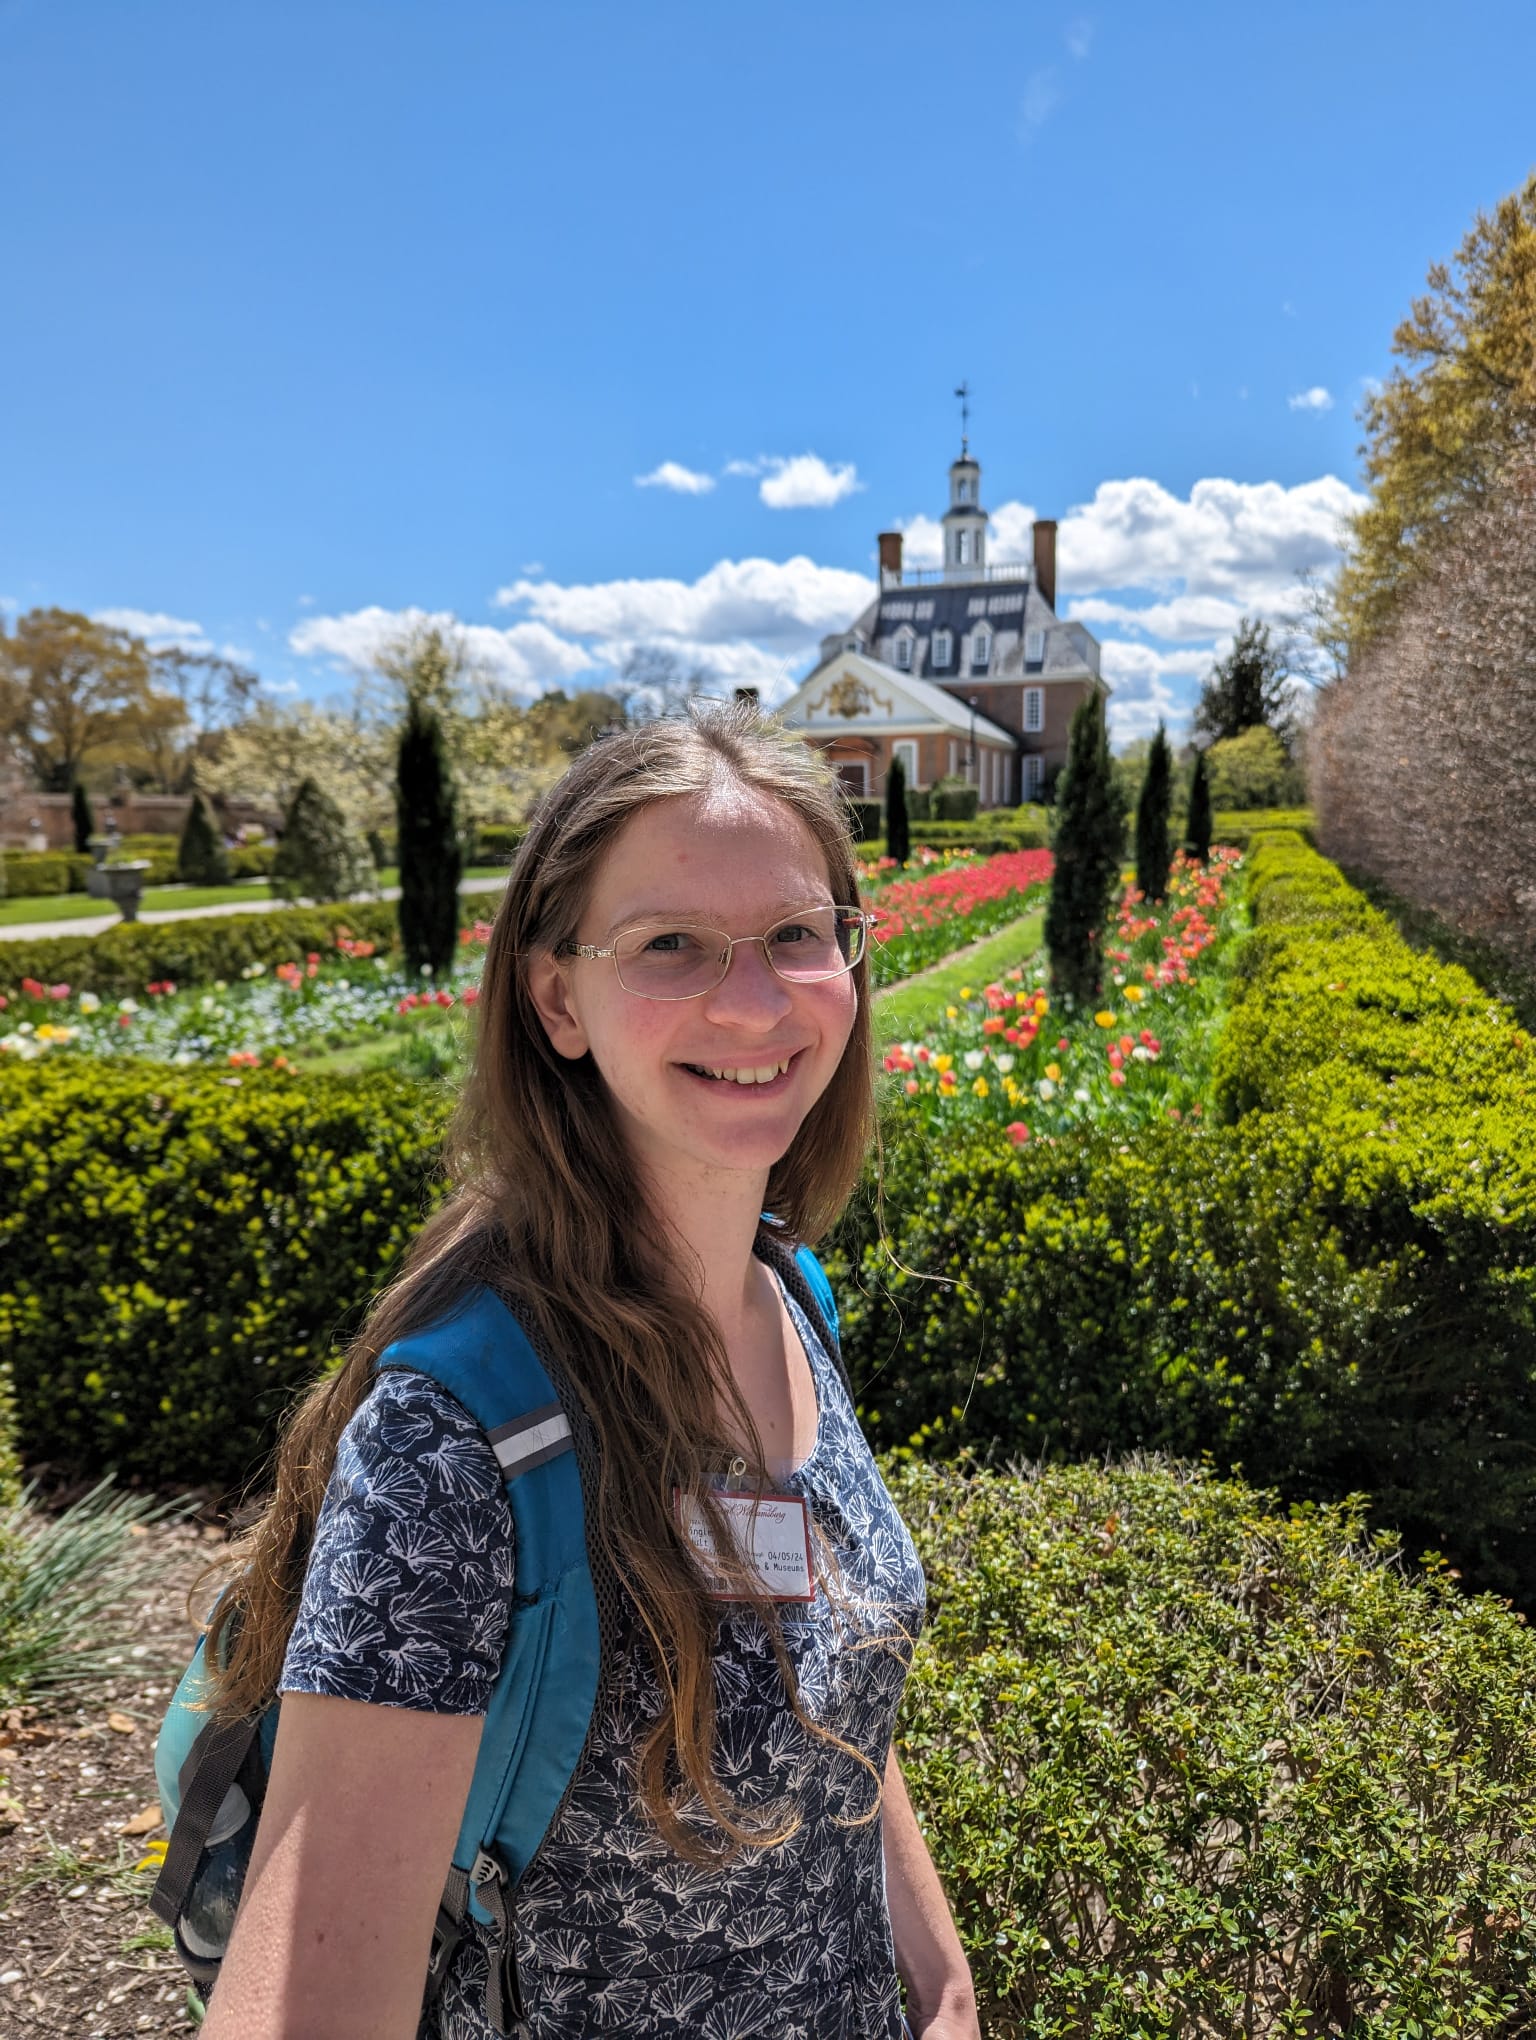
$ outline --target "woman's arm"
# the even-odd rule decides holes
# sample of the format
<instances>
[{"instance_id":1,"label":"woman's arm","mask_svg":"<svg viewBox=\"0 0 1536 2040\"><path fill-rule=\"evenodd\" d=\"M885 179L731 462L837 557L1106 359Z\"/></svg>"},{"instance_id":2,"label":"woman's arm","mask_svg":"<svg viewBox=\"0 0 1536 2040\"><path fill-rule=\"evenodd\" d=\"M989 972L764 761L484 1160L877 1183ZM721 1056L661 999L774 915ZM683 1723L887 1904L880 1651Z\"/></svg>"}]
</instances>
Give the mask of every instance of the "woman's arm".
<instances>
[{"instance_id":1,"label":"woman's arm","mask_svg":"<svg viewBox=\"0 0 1536 2040\"><path fill-rule=\"evenodd\" d=\"M270 1781L234 1931L203 2030L203 2040L412 2040L417 2031L432 1930L472 1779L483 1716L448 1715L290 1691L283 1700Z\"/></svg>"},{"instance_id":2,"label":"woman's arm","mask_svg":"<svg viewBox=\"0 0 1536 2040\"><path fill-rule=\"evenodd\" d=\"M898 1971L907 1989L909 2019L917 2040L981 2040L975 1995L967 1961L921 1830L893 1747L889 1754L885 1774L883 1826L887 1895Z\"/></svg>"}]
</instances>

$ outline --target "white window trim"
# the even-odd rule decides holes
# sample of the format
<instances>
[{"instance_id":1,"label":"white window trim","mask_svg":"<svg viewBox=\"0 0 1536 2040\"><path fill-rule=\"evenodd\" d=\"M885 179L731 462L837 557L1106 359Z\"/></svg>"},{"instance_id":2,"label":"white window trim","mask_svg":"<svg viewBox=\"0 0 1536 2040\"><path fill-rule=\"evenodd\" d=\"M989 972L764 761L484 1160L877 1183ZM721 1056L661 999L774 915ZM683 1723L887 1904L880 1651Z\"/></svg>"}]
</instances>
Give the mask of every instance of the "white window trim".
<instances>
[{"instance_id":1,"label":"white window trim","mask_svg":"<svg viewBox=\"0 0 1536 2040\"><path fill-rule=\"evenodd\" d=\"M959 747L957 739L951 738L949 742L949 752L948 777L952 778L958 775L958 757Z\"/></svg>"},{"instance_id":2,"label":"white window trim","mask_svg":"<svg viewBox=\"0 0 1536 2040\"><path fill-rule=\"evenodd\" d=\"M1025 663L1043 663L1045 648L1045 633L1043 629L1033 628L1025 632Z\"/></svg>"},{"instance_id":3,"label":"white window trim","mask_svg":"<svg viewBox=\"0 0 1536 2040\"><path fill-rule=\"evenodd\" d=\"M893 663L900 670L910 672L912 665L915 634L910 627L903 625L897 632L893 642L892 653Z\"/></svg>"},{"instance_id":4,"label":"white window trim","mask_svg":"<svg viewBox=\"0 0 1536 2040\"><path fill-rule=\"evenodd\" d=\"M866 759L856 758L838 760L835 769L840 779L847 771L855 769L861 774L862 782L857 789L849 788L856 798L869 799L869 764Z\"/></svg>"},{"instance_id":5,"label":"white window trim","mask_svg":"<svg viewBox=\"0 0 1536 2040\"><path fill-rule=\"evenodd\" d=\"M970 651L970 671L974 674L990 671L993 652L993 635L989 626L981 625L971 634Z\"/></svg>"},{"instance_id":6,"label":"white window trim","mask_svg":"<svg viewBox=\"0 0 1536 2040\"><path fill-rule=\"evenodd\" d=\"M1044 689L1040 687L1027 687L1024 693L1024 728L1027 733L1038 733L1044 729Z\"/></svg>"},{"instance_id":7,"label":"white window trim","mask_svg":"<svg viewBox=\"0 0 1536 2040\"><path fill-rule=\"evenodd\" d=\"M1021 786L1020 795L1021 803L1031 802L1038 793L1043 780L1043 760L1039 753L1026 754L1021 761Z\"/></svg>"},{"instance_id":8,"label":"white window trim","mask_svg":"<svg viewBox=\"0 0 1536 2040\"><path fill-rule=\"evenodd\" d=\"M918 781L919 757L919 747L916 739L900 739L892 741L891 754L893 760L900 755L906 771L906 783L909 790L916 788Z\"/></svg>"},{"instance_id":9,"label":"white window trim","mask_svg":"<svg viewBox=\"0 0 1536 2040\"><path fill-rule=\"evenodd\" d=\"M953 657L953 633L945 628L935 632L932 640L931 661L935 671L948 671ZM943 649L941 658L940 653L941 643Z\"/></svg>"}]
</instances>

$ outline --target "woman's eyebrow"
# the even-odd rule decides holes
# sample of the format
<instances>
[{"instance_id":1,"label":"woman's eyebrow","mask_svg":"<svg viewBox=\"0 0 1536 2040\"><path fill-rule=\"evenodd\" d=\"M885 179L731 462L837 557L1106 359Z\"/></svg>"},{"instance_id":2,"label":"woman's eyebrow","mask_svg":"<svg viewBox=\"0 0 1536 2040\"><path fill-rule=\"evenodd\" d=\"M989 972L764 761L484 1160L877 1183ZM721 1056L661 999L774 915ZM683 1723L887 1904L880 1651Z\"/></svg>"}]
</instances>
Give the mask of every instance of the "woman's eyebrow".
<instances>
[{"instance_id":1,"label":"woman's eyebrow","mask_svg":"<svg viewBox=\"0 0 1536 2040\"><path fill-rule=\"evenodd\" d=\"M611 921L605 939L633 925L660 922L690 923L718 928L724 918L738 918L733 914L727 917L712 910L671 905L660 907L641 905L626 910ZM829 894L817 899L801 897L782 902L770 912L765 928L788 915L811 908L836 904Z\"/></svg>"}]
</instances>

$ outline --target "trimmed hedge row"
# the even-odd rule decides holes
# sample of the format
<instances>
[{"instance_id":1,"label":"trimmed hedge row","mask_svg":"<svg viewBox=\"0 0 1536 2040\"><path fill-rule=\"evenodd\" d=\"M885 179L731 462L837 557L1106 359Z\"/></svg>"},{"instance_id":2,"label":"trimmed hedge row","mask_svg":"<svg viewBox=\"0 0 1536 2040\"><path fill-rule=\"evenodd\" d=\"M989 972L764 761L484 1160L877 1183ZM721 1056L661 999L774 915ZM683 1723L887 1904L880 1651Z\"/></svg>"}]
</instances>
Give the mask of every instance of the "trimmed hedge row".
<instances>
[{"instance_id":1,"label":"trimmed hedge row","mask_svg":"<svg viewBox=\"0 0 1536 2040\"><path fill-rule=\"evenodd\" d=\"M0 1067L0 1361L14 1376L24 1457L95 1471L110 1467L162 1484L243 1484L271 1449L278 1414L328 1357L333 1339L388 1275L432 1199L444 1106L427 1090L389 1075L329 1079L254 1072L243 1077L115 1064Z\"/></svg>"},{"instance_id":2,"label":"trimmed hedge row","mask_svg":"<svg viewBox=\"0 0 1536 2040\"><path fill-rule=\"evenodd\" d=\"M984 2031L998 2040L1150 2040L1150 2036L1348 2033L1377 2040L1430 2040L1529 2032L1536 2010L1536 1638L1500 1602L1460 1594L1442 1571L1410 1580L1390 1539L1364 1539L1359 1502L1283 1513L1272 1495L1163 1466L1074 1467L1006 1477L917 1462L888 1469L894 1494L928 1571L931 1623L916 1653L897 1731L903 1767L974 1968Z\"/></svg>"},{"instance_id":3,"label":"trimmed hedge row","mask_svg":"<svg viewBox=\"0 0 1536 2040\"><path fill-rule=\"evenodd\" d=\"M139 993L147 983L166 978L180 986L236 977L250 962L277 963L302 957L307 951L329 952L340 929L385 949L396 945L398 911L392 902L354 900L322 906L202 917L151 924L119 924L100 934L0 941L0 991L13 992L24 977L109 994ZM460 899L460 922L466 926L495 909L496 895L465 895Z\"/></svg>"},{"instance_id":4,"label":"trimmed hedge row","mask_svg":"<svg viewBox=\"0 0 1536 2040\"><path fill-rule=\"evenodd\" d=\"M1148 1446L1233 1467L1290 1492L1329 1498L1363 1489L1414 1550L1443 1549L1480 1582L1536 1603L1536 1061L1530 1039L1463 973L1416 955L1332 868L1293 835L1264 838L1253 855L1251 897L1258 925L1240 957L1239 999L1218 1053L1214 1086L1222 1124L1151 1128L1128 1142L1097 1134L1017 1150L886 1139L886 1212L895 1264L883 1250L868 1190L846 1214L830 1260L844 1300L845 1349L874 1433L883 1443L1071 1458Z\"/></svg>"}]
</instances>

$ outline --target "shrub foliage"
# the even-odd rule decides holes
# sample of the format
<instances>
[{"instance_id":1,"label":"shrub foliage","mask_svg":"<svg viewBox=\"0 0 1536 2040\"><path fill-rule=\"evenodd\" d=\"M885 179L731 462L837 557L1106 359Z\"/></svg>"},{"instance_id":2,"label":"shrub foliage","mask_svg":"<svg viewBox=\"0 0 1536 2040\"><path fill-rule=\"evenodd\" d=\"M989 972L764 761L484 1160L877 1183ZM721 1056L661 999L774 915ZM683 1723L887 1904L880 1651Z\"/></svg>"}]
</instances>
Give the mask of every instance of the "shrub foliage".
<instances>
[{"instance_id":1,"label":"shrub foliage","mask_svg":"<svg viewBox=\"0 0 1536 2040\"><path fill-rule=\"evenodd\" d=\"M1069 1457L1146 1446L1235 1466L1293 1493L1331 1498L1362 1489L1413 1551L1443 1549L1481 1583L1536 1600L1536 1267L1536 1050L1508 1013L1462 972L1414 953L1336 872L1292 834L1259 839L1250 884L1257 927L1241 952L1240 998L1219 1046L1214 1083L1219 1124L1150 1127L1128 1141L1097 1134L1005 1151L995 1144L886 1145L887 1254L869 1195L846 1214L832 1259L845 1296L845 1351L877 1437L942 1450L987 1440L998 1452Z\"/></svg>"},{"instance_id":2,"label":"shrub foliage","mask_svg":"<svg viewBox=\"0 0 1536 2040\"><path fill-rule=\"evenodd\" d=\"M894 1496L917 1539L930 1582L930 1627L917 1652L898 1730L904 1769L972 1962L985 2032L997 2040L1132 2040L1351 2032L1359 2040L1423 2040L1528 2032L1536 2015L1536 1639L1499 1601L1464 1597L1441 1571L1410 1580L1389 1538L1365 1539L1359 1500L1283 1514L1270 1494L1159 1465L995 1475L915 1462L889 1470Z\"/></svg>"},{"instance_id":3,"label":"shrub foliage","mask_svg":"<svg viewBox=\"0 0 1536 2040\"><path fill-rule=\"evenodd\" d=\"M261 1465L282 1408L326 1360L339 1325L385 1280L431 1199L442 1113L422 1088L389 1076L298 1079L265 1072L240 1077L124 1064L65 1067L1 1066L0 1351L14 1376L24 1457L81 1469L119 1469L159 1484L241 1484Z\"/></svg>"}]
</instances>

